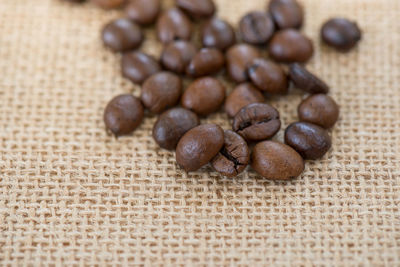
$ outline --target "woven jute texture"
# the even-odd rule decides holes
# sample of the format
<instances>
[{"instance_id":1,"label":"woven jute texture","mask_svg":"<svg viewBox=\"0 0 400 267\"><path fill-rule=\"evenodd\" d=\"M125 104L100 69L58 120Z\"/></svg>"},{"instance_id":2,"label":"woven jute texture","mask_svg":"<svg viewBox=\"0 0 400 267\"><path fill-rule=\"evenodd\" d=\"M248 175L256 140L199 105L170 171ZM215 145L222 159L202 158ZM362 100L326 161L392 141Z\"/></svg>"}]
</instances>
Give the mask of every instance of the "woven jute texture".
<instances>
[{"instance_id":1,"label":"woven jute texture","mask_svg":"<svg viewBox=\"0 0 400 267\"><path fill-rule=\"evenodd\" d=\"M55 0L0 0L0 265L30 266L49 265L83 266L87 265L204 266L400 266L400 0L304 0L306 23L303 31L314 40L316 53L307 66L331 85L331 94L341 106L340 120L332 131L333 147L323 159L307 163L305 173L296 180L288 182L273 182L263 179L250 169L234 179L223 178L208 167L187 175L176 166L174 153L159 149L151 137L151 129L156 118L150 115L133 135L117 139L106 134L102 118L103 108L114 95L130 92L138 96L140 89L121 77L119 63L120 58L103 47L98 36L102 25L122 14L116 11L106 12L89 4L75 5ZM364 33L362 43L348 54L338 53L319 42L319 30L322 23L332 16L344 16L357 21ZM219 15L234 24L246 11L265 8L266 0L217 0ZM303 95L295 89L290 95L266 100L280 110L284 128L297 119L296 108ZM157 57L161 49L152 30L146 29L147 40L141 49ZM221 111L201 121L217 123L227 130L230 122ZM282 130L275 139L282 141ZM233 85L225 82L230 91Z\"/></svg>"}]
</instances>

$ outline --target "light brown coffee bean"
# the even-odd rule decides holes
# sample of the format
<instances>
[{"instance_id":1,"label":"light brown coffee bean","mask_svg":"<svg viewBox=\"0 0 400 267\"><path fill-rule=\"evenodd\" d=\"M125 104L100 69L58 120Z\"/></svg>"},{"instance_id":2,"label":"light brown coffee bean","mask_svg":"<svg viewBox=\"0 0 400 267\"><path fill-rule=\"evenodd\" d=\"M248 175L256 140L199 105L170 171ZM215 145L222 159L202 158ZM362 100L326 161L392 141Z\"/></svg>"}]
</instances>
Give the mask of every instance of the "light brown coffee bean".
<instances>
[{"instance_id":1,"label":"light brown coffee bean","mask_svg":"<svg viewBox=\"0 0 400 267\"><path fill-rule=\"evenodd\" d=\"M158 38L163 44L167 44L173 41L180 40L190 40L192 33L192 27L191 23L189 19L182 11L177 8L171 8L166 11L159 16L156 27L157 34Z\"/></svg>"},{"instance_id":2,"label":"light brown coffee bean","mask_svg":"<svg viewBox=\"0 0 400 267\"><path fill-rule=\"evenodd\" d=\"M133 21L141 25L146 25L153 24L157 18L160 12L160 0L128 0L128 4L125 8L125 13L128 18Z\"/></svg>"},{"instance_id":3,"label":"light brown coffee bean","mask_svg":"<svg viewBox=\"0 0 400 267\"><path fill-rule=\"evenodd\" d=\"M160 71L161 69L160 65L153 57L141 52L131 52L123 55L121 61L121 67L123 76L128 79L137 84L141 84L150 76Z\"/></svg>"},{"instance_id":4,"label":"light brown coffee bean","mask_svg":"<svg viewBox=\"0 0 400 267\"><path fill-rule=\"evenodd\" d=\"M317 94L309 97L303 100L300 104L298 108L298 116L301 121L309 122L320 126L327 129L332 127L338 119L339 115L339 108L335 101L330 97L324 94Z\"/></svg>"},{"instance_id":5,"label":"light brown coffee bean","mask_svg":"<svg viewBox=\"0 0 400 267\"><path fill-rule=\"evenodd\" d=\"M223 54L217 49L213 48L203 48L193 57L189 65L188 65L186 73L192 77L199 77L213 74L219 72L223 67L225 63L225 59Z\"/></svg>"},{"instance_id":6,"label":"light brown coffee bean","mask_svg":"<svg viewBox=\"0 0 400 267\"><path fill-rule=\"evenodd\" d=\"M289 84L287 75L281 67L275 63L261 58L257 58L250 63L248 69L248 74L250 79L257 88L263 91L273 94L286 94L289 88Z\"/></svg>"},{"instance_id":7,"label":"light brown coffee bean","mask_svg":"<svg viewBox=\"0 0 400 267\"><path fill-rule=\"evenodd\" d=\"M102 39L104 44L109 48L115 52L124 52L136 49L140 46L143 40L143 35L141 29L133 22L127 19L118 19L109 23L103 28L102 33Z\"/></svg>"},{"instance_id":8,"label":"light brown coffee bean","mask_svg":"<svg viewBox=\"0 0 400 267\"><path fill-rule=\"evenodd\" d=\"M231 47L226 53L227 69L229 75L232 80L238 83L244 82L248 80L247 69L248 65L255 59L260 57L261 55L258 49L250 45L244 44L238 44Z\"/></svg>"},{"instance_id":9,"label":"light brown coffee bean","mask_svg":"<svg viewBox=\"0 0 400 267\"><path fill-rule=\"evenodd\" d=\"M250 104L255 103L260 103L264 102L264 97L262 93L258 90L250 83L244 83L237 86L227 98L225 102L225 111L230 117L234 117L240 109Z\"/></svg>"}]
</instances>

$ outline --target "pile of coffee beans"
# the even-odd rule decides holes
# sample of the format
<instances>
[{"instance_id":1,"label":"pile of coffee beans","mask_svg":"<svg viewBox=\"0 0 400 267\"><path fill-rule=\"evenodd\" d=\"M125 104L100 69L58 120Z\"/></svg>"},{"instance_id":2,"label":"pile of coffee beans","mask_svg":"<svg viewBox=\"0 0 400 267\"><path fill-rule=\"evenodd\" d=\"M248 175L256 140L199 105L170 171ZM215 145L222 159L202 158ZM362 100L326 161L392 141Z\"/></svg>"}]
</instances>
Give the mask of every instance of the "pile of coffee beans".
<instances>
[{"instance_id":1,"label":"pile of coffee beans","mask_svg":"<svg viewBox=\"0 0 400 267\"><path fill-rule=\"evenodd\" d=\"M313 55L313 42L299 30L304 22L303 7L295 0L270 0L266 9L253 11L243 15L236 30L232 25L216 16L216 7L212 0L175 0L175 6L164 10L159 0L90 0L104 9L121 8L125 13L124 17L110 22L104 26L101 34L104 45L111 50L122 54L121 64L123 76L142 87L140 99L128 94L117 96L110 101L104 112L104 121L108 131L117 136L131 134L142 122L146 110L150 113L159 115L153 129L153 138L160 147L169 150L176 150L176 160L179 166L188 172L195 171L208 164L224 176L233 177L244 171L249 163L259 175L272 180L284 180L296 178L304 171L304 160L314 160L323 157L331 147L332 141L328 131L339 118L339 107L328 94L330 86L303 66ZM277 109L265 103L265 94L287 94L292 87L302 90L309 95L298 105L298 120L287 127L284 136L285 144L270 140L281 128L280 114ZM343 18L336 18L326 21L321 30L321 38L324 43L340 51L350 51L361 39L361 31L355 23ZM142 28L155 25L157 37L164 47L161 57L157 59L138 50L144 39ZM201 124L199 119L221 109L222 106L232 122L232 130L224 130L216 124ZM212 75L225 73L238 85L227 97L225 85ZM262 48L268 51L269 59L260 56ZM183 78L193 79L184 90ZM199 37L201 45L192 42L196 33ZM195 31L194 23L201 24L199 32ZM85 0L64 0L74 2L82 2Z\"/></svg>"}]
</instances>

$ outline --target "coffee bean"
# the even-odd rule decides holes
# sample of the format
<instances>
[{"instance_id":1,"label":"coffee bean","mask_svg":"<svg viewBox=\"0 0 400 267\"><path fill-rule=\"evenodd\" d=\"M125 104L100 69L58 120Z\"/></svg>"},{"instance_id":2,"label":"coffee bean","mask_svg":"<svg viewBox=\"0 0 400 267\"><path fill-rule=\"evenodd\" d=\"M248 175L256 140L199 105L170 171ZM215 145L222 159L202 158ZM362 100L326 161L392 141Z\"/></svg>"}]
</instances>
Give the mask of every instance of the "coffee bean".
<instances>
[{"instance_id":1,"label":"coffee bean","mask_svg":"<svg viewBox=\"0 0 400 267\"><path fill-rule=\"evenodd\" d=\"M301 28L303 21L303 10L299 3L295 0L271 0L269 4L269 11L275 23L279 29L294 28Z\"/></svg>"},{"instance_id":2,"label":"coffee bean","mask_svg":"<svg viewBox=\"0 0 400 267\"><path fill-rule=\"evenodd\" d=\"M310 39L303 35L299 31L292 29L287 29L278 32L274 35L269 45L269 53L272 58L276 61L286 63L301 62L305 62L309 60L313 54L313 45Z\"/></svg>"},{"instance_id":3,"label":"coffee bean","mask_svg":"<svg viewBox=\"0 0 400 267\"><path fill-rule=\"evenodd\" d=\"M146 25L153 24L155 21L160 11L160 0L129 0L128 4L125 8L125 12L127 17L131 20L137 23L142 25Z\"/></svg>"},{"instance_id":4,"label":"coffee bean","mask_svg":"<svg viewBox=\"0 0 400 267\"><path fill-rule=\"evenodd\" d=\"M175 149L179 141L184 134L191 129L199 125L199 120L196 114L186 109L177 107L179 108L173 108L162 113L156 122L153 128L153 137L154 139L160 147L169 150Z\"/></svg>"},{"instance_id":5,"label":"coffee bean","mask_svg":"<svg viewBox=\"0 0 400 267\"><path fill-rule=\"evenodd\" d=\"M190 40L192 33L192 26L190 21L188 17L181 11L177 8L172 8L162 13L157 22L156 29L158 38L162 43L166 44L176 40Z\"/></svg>"},{"instance_id":6,"label":"coffee bean","mask_svg":"<svg viewBox=\"0 0 400 267\"><path fill-rule=\"evenodd\" d=\"M179 101L181 95L182 89L182 82L180 77L170 72L159 72L149 77L143 84L142 88L141 97L142 102L146 108L150 110L150 112L155 113L159 113L170 107L175 106Z\"/></svg>"},{"instance_id":7,"label":"coffee bean","mask_svg":"<svg viewBox=\"0 0 400 267\"><path fill-rule=\"evenodd\" d=\"M261 103L253 103L241 109L234 117L232 125L232 129L243 137L248 141L259 141L268 139L272 137L279 131L281 124L278 111L270 105Z\"/></svg>"},{"instance_id":8,"label":"coffee bean","mask_svg":"<svg viewBox=\"0 0 400 267\"><path fill-rule=\"evenodd\" d=\"M193 57L190 63L187 68L187 74L192 77L199 77L204 76L218 72L222 69L225 63L225 59L223 54L217 49L213 48L203 48Z\"/></svg>"},{"instance_id":9,"label":"coffee bean","mask_svg":"<svg viewBox=\"0 0 400 267\"><path fill-rule=\"evenodd\" d=\"M232 26L227 22L218 18L214 17L207 22L201 29L201 38L203 46L216 48L223 51L235 44L236 38L234 30Z\"/></svg>"},{"instance_id":10,"label":"coffee bean","mask_svg":"<svg viewBox=\"0 0 400 267\"><path fill-rule=\"evenodd\" d=\"M65 2L78 3L82 3L86 1L87 0L62 0Z\"/></svg>"},{"instance_id":11,"label":"coffee bean","mask_svg":"<svg viewBox=\"0 0 400 267\"><path fill-rule=\"evenodd\" d=\"M153 57L148 55L141 52L131 52L123 55L121 61L122 75L134 83L139 84L143 83L148 77L155 73L160 72L161 68L159 64Z\"/></svg>"},{"instance_id":12,"label":"coffee bean","mask_svg":"<svg viewBox=\"0 0 400 267\"><path fill-rule=\"evenodd\" d=\"M127 19L118 19L111 22L104 27L102 33L102 39L104 44L115 52L124 52L138 48L141 44L143 40L143 36L140 28L133 22Z\"/></svg>"},{"instance_id":13,"label":"coffee bean","mask_svg":"<svg viewBox=\"0 0 400 267\"><path fill-rule=\"evenodd\" d=\"M213 168L218 172L225 176L229 177L233 177L239 174L245 169L248 164L250 156L249 150L248 146L246 142L241 136L230 130L224 130L224 144L222 148L216 156L212 159L211 163Z\"/></svg>"},{"instance_id":14,"label":"coffee bean","mask_svg":"<svg viewBox=\"0 0 400 267\"><path fill-rule=\"evenodd\" d=\"M329 86L324 82L316 76L308 71L306 68L297 63L295 63L290 65L289 71L289 75L291 80L295 86L296 87L305 91L312 94L322 93L325 94L329 92Z\"/></svg>"},{"instance_id":15,"label":"coffee bean","mask_svg":"<svg viewBox=\"0 0 400 267\"><path fill-rule=\"evenodd\" d=\"M183 107L189 109L193 111L199 115L205 116L214 112L218 110L224 101L225 95L225 88L217 79L210 77L204 77L198 79L191 83L182 96L181 103Z\"/></svg>"},{"instance_id":16,"label":"coffee bean","mask_svg":"<svg viewBox=\"0 0 400 267\"><path fill-rule=\"evenodd\" d=\"M284 144L271 141L265 141L257 144L254 148L251 156L252 168L259 174L265 178L271 180L286 180L293 179L297 177L303 172L304 168L304 162L300 155L292 148Z\"/></svg>"},{"instance_id":17,"label":"coffee bean","mask_svg":"<svg viewBox=\"0 0 400 267\"><path fill-rule=\"evenodd\" d=\"M125 94L114 97L108 104L105 110L104 115L104 121L107 129L108 129L116 136L126 135L132 132L139 126L142 121L144 112L143 107L139 99L129 94Z\"/></svg>"},{"instance_id":18,"label":"coffee bean","mask_svg":"<svg viewBox=\"0 0 400 267\"><path fill-rule=\"evenodd\" d=\"M212 0L176 0L176 5L181 9L187 13L190 17L197 18L204 18L212 16L215 12L216 8L215 9L215 5Z\"/></svg>"},{"instance_id":19,"label":"coffee bean","mask_svg":"<svg viewBox=\"0 0 400 267\"><path fill-rule=\"evenodd\" d=\"M275 63L261 58L257 58L252 61L249 65L248 72L250 79L256 87L263 91L273 94L285 94L288 92L289 84L287 75L281 67Z\"/></svg>"},{"instance_id":20,"label":"coffee bean","mask_svg":"<svg viewBox=\"0 0 400 267\"><path fill-rule=\"evenodd\" d=\"M244 44L238 44L233 46L228 50L226 54L227 66L228 73L232 80L238 83L241 83L248 80L247 70L248 64L252 62L255 58L259 58L261 56L259 50L254 47L250 45Z\"/></svg>"},{"instance_id":21,"label":"coffee bean","mask_svg":"<svg viewBox=\"0 0 400 267\"><path fill-rule=\"evenodd\" d=\"M181 74L186 72L186 69L192 59L195 55L197 51L196 47L190 42L178 40L170 43L165 47L162 53L161 57L161 61L164 67L165 68L176 73Z\"/></svg>"},{"instance_id":22,"label":"coffee bean","mask_svg":"<svg viewBox=\"0 0 400 267\"><path fill-rule=\"evenodd\" d=\"M188 131L180 140L176 148L176 158L178 165L182 167L186 172L195 171L210 162L218 153L224 144L224 133L222 129L218 125L210 124L204 124L196 127Z\"/></svg>"},{"instance_id":23,"label":"coffee bean","mask_svg":"<svg viewBox=\"0 0 400 267\"><path fill-rule=\"evenodd\" d=\"M321 35L322 39L326 44L344 52L348 51L354 47L361 39L361 35L362 35L361 31L356 23L343 18L335 18L327 21L323 26L321 30Z\"/></svg>"},{"instance_id":24,"label":"coffee bean","mask_svg":"<svg viewBox=\"0 0 400 267\"><path fill-rule=\"evenodd\" d=\"M248 105L254 103L260 103L264 102L264 97L261 92L256 89L252 84L248 83L244 83L237 86L227 98L225 102L225 111L230 117L234 117L239 110Z\"/></svg>"},{"instance_id":25,"label":"coffee bean","mask_svg":"<svg viewBox=\"0 0 400 267\"><path fill-rule=\"evenodd\" d=\"M338 119L339 115L339 108L335 101L330 97L324 94L317 94L309 97L302 101L298 108L298 116L301 121L309 122L320 126L327 129L332 127Z\"/></svg>"},{"instance_id":26,"label":"coffee bean","mask_svg":"<svg viewBox=\"0 0 400 267\"><path fill-rule=\"evenodd\" d=\"M125 3L125 0L91 0L94 4L104 9L111 9L118 8L122 7Z\"/></svg>"},{"instance_id":27,"label":"coffee bean","mask_svg":"<svg viewBox=\"0 0 400 267\"><path fill-rule=\"evenodd\" d=\"M275 30L275 27L271 17L268 13L263 12L259 11L255 11L249 13L242 18L239 23L239 30L240 34L245 42L252 44L260 45L267 43L272 36Z\"/></svg>"}]
</instances>

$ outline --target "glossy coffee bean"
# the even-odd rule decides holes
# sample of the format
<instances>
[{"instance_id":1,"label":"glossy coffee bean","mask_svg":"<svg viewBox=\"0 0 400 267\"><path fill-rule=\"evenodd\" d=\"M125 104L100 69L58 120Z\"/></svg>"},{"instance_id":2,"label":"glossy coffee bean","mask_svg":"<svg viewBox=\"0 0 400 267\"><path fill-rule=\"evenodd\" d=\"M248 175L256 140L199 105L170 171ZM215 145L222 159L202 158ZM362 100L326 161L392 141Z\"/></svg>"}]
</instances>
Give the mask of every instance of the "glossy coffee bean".
<instances>
[{"instance_id":1,"label":"glossy coffee bean","mask_svg":"<svg viewBox=\"0 0 400 267\"><path fill-rule=\"evenodd\" d=\"M313 45L310 39L303 35L299 31L292 29L287 29L278 32L274 35L269 45L269 53L272 58L276 61L285 63L304 62L308 61L312 57L313 53Z\"/></svg>"},{"instance_id":2,"label":"glossy coffee bean","mask_svg":"<svg viewBox=\"0 0 400 267\"><path fill-rule=\"evenodd\" d=\"M204 77L198 79L191 83L182 96L181 103L183 107L193 111L198 115L205 116L214 112L218 110L224 101L225 95L225 87L217 79L210 77Z\"/></svg>"},{"instance_id":3,"label":"glossy coffee bean","mask_svg":"<svg viewBox=\"0 0 400 267\"><path fill-rule=\"evenodd\" d=\"M317 159L323 157L330 148L332 143L331 142L331 138L327 131L323 128L313 124L305 122L297 122L289 125L285 132L285 143L294 149L305 159Z\"/></svg>"},{"instance_id":4,"label":"glossy coffee bean","mask_svg":"<svg viewBox=\"0 0 400 267\"><path fill-rule=\"evenodd\" d=\"M277 64L271 61L266 60L261 58L257 58L249 64L248 73L250 79L257 88L263 91L273 94L287 94L289 86L288 78L284 70Z\"/></svg>"},{"instance_id":5,"label":"glossy coffee bean","mask_svg":"<svg viewBox=\"0 0 400 267\"><path fill-rule=\"evenodd\" d=\"M122 75L137 84L142 84L148 77L162 70L159 64L153 57L148 55L141 52L131 52L123 55L121 61Z\"/></svg>"},{"instance_id":6,"label":"glossy coffee bean","mask_svg":"<svg viewBox=\"0 0 400 267\"><path fill-rule=\"evenodd\" d=\"M141 29L133 22L127 19L118 19L109 23L103 28L102 33L102 39L104 44L108 47L115 52L124 52L138 48L141 44L143 40L143 35Z\"/></svg>"},{"instance_id":7,"label":"glossy coffee bean","mask_svg":"<svg viewBox=\"0 0 400 267\"><path fill-rule=\"evenodd\" d=\"M165 47L162 53L161 57L161 61L164 67L165 68L176 73L181 74L186 72L186 69L192 59L196 54L197 50L193 43L185 41L178 40L170 43Z\"/></svg>"},{"instance_id":8,"label":"glossy coffee bean","mask_svg":"<svg viewBox=\"0 0 400 267\"><path fill-rule=\"evenodd\" d=\"M228 50L226 54L227 68L228 73L231 79L238 83L244 82L248 80L247 69L248 65L255 59L261 57L259 50L254 47L250 45L244 44L238 44L233 46Z\"/></svg>"},{"instance_id":9,"label":"glossy coffee bean","mask_svg":"<svg viewBox=\"0 0 400 267\"><path fill-rule=\"evenodd\" d=\"M346 51L352 49L361 39L362 34L361 31L356 23L343 18L335 18L327 21L323 26L321 30L321 37L324 42L329 45L339 50Z\"/></svg>"},{"instance_id":10,"label":"glossy coffee bean","mask_svg":"<svg viewBox=\"0 0 400 267\"><path fill-rule=\"evenodd\" d=\"M176 148L176 159L179 166L183 168L186 172L195 171L199 169L203 166L210 162L218 153L224 144L224 133L222 129L218 125L212 124L204 124L196 127L188 131L180 140Z\"/></svg>"},{"instance_id":11,"label":"glossy coffee bean","mask_svg":"<svg viewBox=\"0 0 400 267\"><path fill-rule=\"evenodd\" d=\"M234 30L232 26L227 22L218 18L214 17L207 22L201 29L201 37L202 43L204 47L211 47L216 48L223 51L235 44L236 38Z\"/></svg>"},{"instance_id":12,"label":"glossy coffee bean","mask_svg":"<svg viewBox=\"0 0 400 267\"><path fill-rule=\"evenodd\" d=\"M149 77L143 84L142 88L141 97L142 102L146 108L150 110L150 112L155 113L159 113L171 107L176 105L179 101L181 95L182 89L182 82L180 77L170 72L159 72Z\"/></svg>"},{"instance_id":13,"label":"glossy coffee bean","mask_svg":"<svg viewBox=\"0 0 400 267\"><path fill-rule=\"evenodd\" d=\"M142 121L144 112L143 107L139 99L129 94L125 94L114 97L108 104L104 112L104 121L107 129L111 131L115 136L120 136L129 134L135 130L139 126Z\"/></svg>"},{"instance_id":14,"label":"glossy coffee bean","mask_svg":"<svg viewBox=\"0 0 400 267\"><path fill-rule=\"evenodd\" d=\"M259 103L255 103L246 106L239 111L234 117L232 125L232 129L243 137L248 141L259 141L268 139L274 136L279 130L281 126L281 122L279 117L279 113L276 109L271 106L267 104Z\"/></svg>"},{"instance_id":15,"label":"glossy coffee bean","mask_svg":"<svg viewBox=\"0 0 400 267\"><path fill-rule=\"evenodd\" d=\"M254 103L260 103L264 102L264 97L262 93L258 90L250 83L244 83L237 86L227 98L225 102L225 111L230 117L234 117L239 110L248 105Z\"/></svg>"},{"instance_id":16,"label":"glossy coffee bean","mask_svg":"<svg viewBox=\"0 0 400 267\"><path fill-rule=\"evenodd\" d=\"M297 63L295 63L290 65L289 72L289 76L295 87L303 90L309 93L314 94L322 93L325 94L329 92L329 87L326 83L310 72L304 67Z\"/></svg>"},{"instance_id":17,"label":"glossy coffee bean","mask_svg":"<svg viewBox=\"0 0 400 267\"><path fill-rule=\"evenodd\" d=\"M339 115L339 108L335 101L330 97L324 94L317 94L309 97L303 100L300 104L298 108L298 114L300 121L309 122L320 126L327 129L332 127L338 119Z\"/></svg>"},{"instance_id":18,"label":"glossy coffee bean","mask_svg":"<svg viewBox=\"0 0 400 267\"><path fill-rule=\"evenodd\" d=\"M153 24L155 21L157 17L160 12L160 0L128 0L128 4L125 8L125 12L127 17L131 20L141 25L146 25Z\"/></svg>"},{"instance_id":19,"label":"glossy coffee bean","mask_svg":"<svg viewBox=\"0 0 400 267\"><path fill-rule=\"evenodd\" d=\"M91 0L91 2L100 7L104 9L110 9L119 8L123 6L125 4L126 0Z\"/></svg>"},{"instance_id":20,"label":"glossy coffee bean","mask_svg":"<svg viewBox=\"0 0 400 267\"><path fill-rule=\"evenodd\" d=\"M295 0L271 0L268 7L270 13L275 23L279 29L294 28L301 28L303 21L303 10L299 3Z\"/></svg>"},{"instance_id":21,"label":"glossy coffee bean","mask_svg":"<svg viewBox=\"0 0 400 267\"><path fill-rule=\"evenodd\" d=\"M197 52L197 53L192 59L189 65L188 65L186 73L192 77L199 77L208 75L216 73L220 71L223 67L225 63L225 59L223 54L217 49L213 48L204 48Z\"/></svg>"},{"instance_id":22,"label":"glossy coffee bean","mask_svg":"<svg viewBox=\"0 0 400 267\"><path fill-rule=\"evenodd\" d=\"M185 12L191 17L196 18L204 18L212 16L215 12L216 8L215 9L215 5L212 0L176 0L176 5Z\"/></svg>"},{"instance_id":23,"label":"glossy coffee bean","mask_svg":"<svg viewBox=\"0 0 400 267\"><path fill-rule=\"evenodd\" d=\"M158 38L162 43L166 44L176 40L190 40L192 33L192 27L191 23L189 19L182 11L177 8L172 8L162 13L159 17L157 21L156 29Z\"/></svg>"},{"instance_id":24,"label":"glossy coffee bean","mask_svg":"<svg viewBox=\"0 0 400 267\"><path fill-rule=\"evenodd\" d=\"M218 172L225 176L230 177L234 177L241 173L245 169L249 162L250 154L248 146L245 140L241 136L234 132L230 130L224 130L224 144L222 148L216 156L212 159L211 163L213 168Z\"/></svg>"},{"instance_id":25,"label":"glossy coffee bean","mask_svg":"<svg viewBox=\"0 0 400 267\"><path fill-rule=\"evenodd\" d=\"M184 134L191 129L199 125L199 120L196 114L189 110L182 108L173 108L162 113L156 122L153 128L152 134L154 139L160 147L169 150L175 149L179 141Z\"/></svg>"},{"instance_id":26,"label":"glossy coffee bean","mask_svg":"<svg viewBox=\"0 0 400 267\"><path fill-rule=\"evenodd\" d=\"M293 179L297 177L303 172L304 168L304 162L301 156L292 148L284 144L271 141L265 141L257 144L254 148L251 156L252 168L259 174L265 178L271 180L286 180Z\"/></svg>"},{"instance_id":27,"label":"glossy coffee bean","mask_svg":"<svg viewBox=\"0 0 400 267\"><path fill-rule=\"evenodd\" d=\"M259 45L267 43L272 36L275 30L274 22L273 22L271 17L268 13L259 11L255 11L247 14L240 20L239 25L239 30L240 34L244 41L248 43L253 44Z\"/></svg>"}]
</instances>

